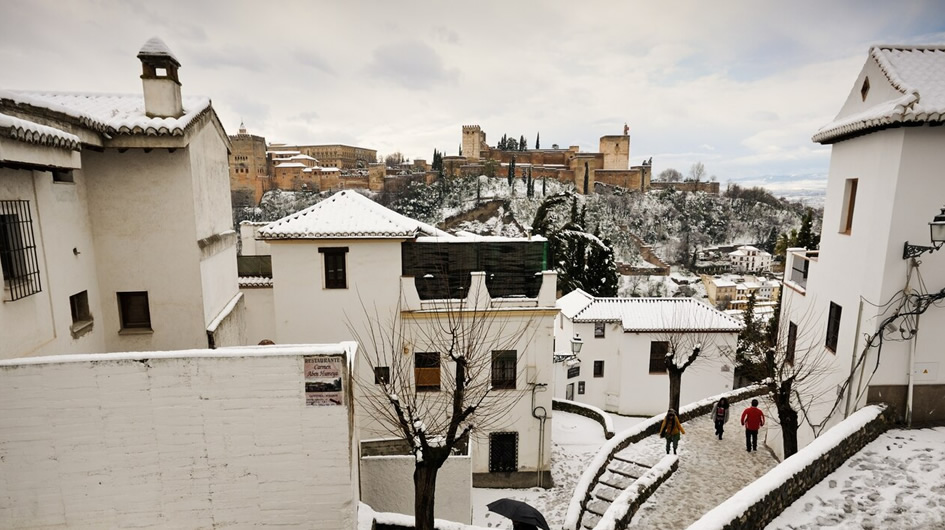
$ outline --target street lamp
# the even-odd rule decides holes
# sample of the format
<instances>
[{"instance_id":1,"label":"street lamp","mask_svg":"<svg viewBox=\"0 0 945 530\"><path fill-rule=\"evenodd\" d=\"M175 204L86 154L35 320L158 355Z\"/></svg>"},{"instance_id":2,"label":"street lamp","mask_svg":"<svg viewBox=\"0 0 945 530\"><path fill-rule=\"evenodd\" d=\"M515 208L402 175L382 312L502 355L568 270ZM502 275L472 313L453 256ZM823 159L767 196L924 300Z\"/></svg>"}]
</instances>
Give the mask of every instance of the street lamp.
<instances>
[{"instance_id":1,"label":"street lamp","mask_svg":"<svg viewBox=\"0 0 945 530\"><path fill-rule=\"evenodd\" d=\"M571 340L571 345L572 355L577 356L580 352L583 345L583 341L580 337L576 332L574 336Z\"/></svg>"},{"instance_id":2,"label":"street lamp","mask_svg":"<svg viewBox=\"0 0 945 530\"><path fill-rule=\"evenodd\" d=\"M903 252L903 259L915 258L926 252L933 252L940 249L945 243L945 207L942 207L940 213L933 218L933 221L929 222L932 246L911 245L908 241L905 242Z\"/></svg>"}]
</instances>

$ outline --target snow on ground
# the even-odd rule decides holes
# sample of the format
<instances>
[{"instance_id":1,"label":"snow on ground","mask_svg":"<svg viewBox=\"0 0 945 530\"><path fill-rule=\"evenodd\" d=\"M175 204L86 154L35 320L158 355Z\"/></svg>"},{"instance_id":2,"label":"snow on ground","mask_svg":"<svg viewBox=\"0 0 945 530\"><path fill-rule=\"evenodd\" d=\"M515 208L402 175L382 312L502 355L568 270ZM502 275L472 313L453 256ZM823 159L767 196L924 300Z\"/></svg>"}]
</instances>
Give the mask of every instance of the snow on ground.
<instances>
[{"instance_id":1,"label":"snow on ground","mask_svg":"<svg viewBox=\"0 0 945 530\"><path fill-rule=\"evenodd\" d=\"M733 407L721 441L714 435L714 424L709 417L703 416L684 423L686 434L682 435L679 447L679 468L642 506L631 522L629 528L651 529L673 529L686 528L704 514L777 465L777 459L762 446L766 429L759 431L759 450L750 453L746 451L744 429L737 423L741 413L741 407ZM656 463L665 453L665 441L655 436L651 436L618 454L634 461Z\"/></svg>"},{"instance_id":2,"label":"snow on ground","mask_svg":"<svg viewBox=\"0 0 945 530\"><path fill-rule=\"evenodd\" d=\"M945 450L945 427L930 429L906 430L891 430L867 446L786 510L766 528L771 529L805 530L823 528L862 529L891 528L945 528Z\"/></svg>"},{"instance_id":3,"label":"snow on ground","mask_svg":"<svg viewBox=\"0 0 945 530\"><path fill-rule=\"evenodd\" d=\"M511 520L487 510L486 505L495 500L508 497L528 503L543 513L551 528L561 528L574 487L587 465L591 461L605 441L603 429L596 421L574 414L554 411L552 423L552 474L555 486L547 490L537 487L526 489L497 489L473 488L473 525L491 528L511 529ZM612 415L615 430L619 431L632 426L647 418Z\"/></svg>"}]
</instances>

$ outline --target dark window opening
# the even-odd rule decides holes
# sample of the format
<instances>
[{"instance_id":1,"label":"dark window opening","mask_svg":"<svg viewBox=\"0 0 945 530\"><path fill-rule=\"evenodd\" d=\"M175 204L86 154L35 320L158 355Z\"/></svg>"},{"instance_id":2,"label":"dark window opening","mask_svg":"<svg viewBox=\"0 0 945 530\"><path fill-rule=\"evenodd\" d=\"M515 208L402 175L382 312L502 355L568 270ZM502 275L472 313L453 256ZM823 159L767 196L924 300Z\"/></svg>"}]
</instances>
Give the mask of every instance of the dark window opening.
<instances>
[{"instance_id":1,"label":"dark window opening","mask_svg":"<svg viewBox=\"0 0 945 530\"><path fill-rule=\"evenodd\" d=\"M514 350L498 350L492 352L492 389L516 389L517 364L517 352Z\"/></svg>"},{"instance_id":2,"label":"dark window opening","mask_svg":"<svg viewBox=\"0 0 945 530\"><path fill-rule=\"evenodd\" d=\"M605 338L605 322L596 322L594 330L594 338Z\"/></svg>"},{"instance_id":3,"label":"dark window opening","mask_svg":"<svg viewBox=\"0 0 945 530\"><path fill-rule=\"evenodd\" d=\"M793 365L795 358L795 354L797 334L797 326L794 322L789 322L789 327L788 331L787 344L785 354L785 362L789 364Z\"/></svg>"},{"instance_id":4,"label":"dark window opening","mask_svg":"<svg viewBox=\"0 0 945 530\"><path fill-rule=\"evenodd\" d=\"M578 381L578 394L581 395L585 394L585 383L584 381L580 381L579 383Z\"/></svg>"},{"instance_id":5,"label":"dark window opening","mask_svg":"<svg viewBox=\"0 0 945 530\"><path fill-rule=\"evenodd\" d=\"M72 170L53 170L52 172L53 182L74 183L74 175Z\"/></svg>"},{"instance_id":6,"label":"dark window opening","mask_svg":"<svg viewBox=\"0 0 945 530\"><path fill-rule=\"evenodd\" d=\"M348 247L321 247L317 250L324 255L325 285L325 289L342 289L347 288L346 279L346 267L345 256L348 250Z\"/></svg>"},{"instance_id":7,"label":"dark window opening","mask_svg":"<svg viewBox=\"0 0 945 530\"><path fill-rule=\"evenodd\" d=\"M385 366L386 367L374 367L374 384L390 384L390 368Z\"/></svg>"},{"instance_id":8,"label":"dark window opening","mask_svg":"<svg viewBox=\"0 0 945 530\"><path fill-rule=\"evenodd\" d=\"M438 352L415 352L415 385L416 391L440 391L440 356Z\"/></svg>"},{"instance_id":9,"label":"dark window opening","mask_svg":"<svg viewBox=\"0 0 945 530\"><path fill-rule=\"evenodd\" d=\"M870 78L866 77L861 87L861 92L860 90L862 100L865 101L870 89L870 84L869 79Z\"/></svg>"},{"instance_id":10,"label":"dark window opening","mask_svg":"<svg viewBox=\"0 0 945 530\"><path fill-rule=\"evenodd\" d=\"M151 330L151 323L149 305L148 292L144 291L137 292L121 292L117 293L119 305L119 313L121 328L123 330Z\"/></svg>"},{"instance_id":11,"label":"dark window opening","mask_svg":"<svg viewBox=\"0 0 945 530\"><path fill-rule=\"evenodd\" d=\"M595 360L593 367L593 376L598 378L604 376L604 360Z\"/></svg>"},{"instance_id":12,"label":"dark window opening","mask_svg":"<svg viewBox=\"0 0 945 530\"><path fill-rule=\"evenodd\" d=\"M2 268L6 300L13 301L21 299L41 291L41 284L29 202L24 200L0 200L0 268Z\"/></svg>"},{"instance_id":13,"label":"dark window opening","mask_svg":"<svg viewBox=\"0 0 945 530\"><path fill-rule=\"evenodd\" d=\"M514 432L508 433L495 433L490 433L489 452L489 472L513 472L517 471L517 456L518 434Z\"/></svg>"},{"instance_id":14,"label":"dark window opening","mask_svg":"<svg viewBox=\"0 0 945 530\"><path fill-rule=\"evenodd\" d=\"M832 352L836 352L839 335L840 320L842 307L832 302L830 304L827 328L825 346Z\"/></svg>"},{"instance_id":15,"label":"dark window opening","mask_svg":"<svg viewBox=\"0 0 945 530\"><path fill-rule=\"evenodd\" d=\"M86 328L91 324L93 319L89 308L87 291L84 291L70 296L70 305L72 320L71 330L74 333Z\"/></svg>"},{"instance_id":16,"label":"dark window opening","mask_svg":"<svg viewBox=\"0 0 945 530\"><path fill-rule=\"evenodd\" d=\"M665 341L652 341L651 345L649 367L649 373L666 373L666 355L669 351L669 343Z\"/></svg>"}]
</instances>

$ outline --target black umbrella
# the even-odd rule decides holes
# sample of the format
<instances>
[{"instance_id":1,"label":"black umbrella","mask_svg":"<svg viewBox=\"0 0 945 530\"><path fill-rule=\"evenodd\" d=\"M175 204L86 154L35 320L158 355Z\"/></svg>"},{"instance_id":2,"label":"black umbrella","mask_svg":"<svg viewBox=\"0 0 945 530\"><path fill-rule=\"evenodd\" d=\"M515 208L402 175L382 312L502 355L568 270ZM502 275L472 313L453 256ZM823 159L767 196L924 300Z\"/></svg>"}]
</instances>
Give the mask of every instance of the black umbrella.
<instances>
[{"instance_id":1,"label":"black umbrella","mask_svg":"<svg viewBox=\"0 0 945 530\"><path fill-rule=\"evenodd\" d=\"M508 518L514 522L518 522L533 525L544 530L551 530L543 516L537 509L523 502L507 498L503 498L488 504L487 508L492 511Z\"/></svg>"}]
</instances>

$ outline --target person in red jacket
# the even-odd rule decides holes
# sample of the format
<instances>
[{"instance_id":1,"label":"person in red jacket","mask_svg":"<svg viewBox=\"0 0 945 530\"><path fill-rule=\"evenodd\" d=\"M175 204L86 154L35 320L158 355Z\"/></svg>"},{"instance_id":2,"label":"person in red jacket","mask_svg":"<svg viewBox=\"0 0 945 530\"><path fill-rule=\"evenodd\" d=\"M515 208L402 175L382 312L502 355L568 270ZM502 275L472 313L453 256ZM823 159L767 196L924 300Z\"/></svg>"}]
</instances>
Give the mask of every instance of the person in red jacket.
<instances>
[{"instance_id":1,"label":"person in red jacket","mask_svg":"<svg viewBox=\"0 0 945 530\"><path fill-rule=\"evenodd\" d=\"M757 451L757 441L758 431L765 422L765 418L763 412L757 407L759 403L757 399L753 399L750 406L744 410L741 416L741 424L745 426L746 430L746 444L748 452Z\"/></svg>"}]
</instances>

